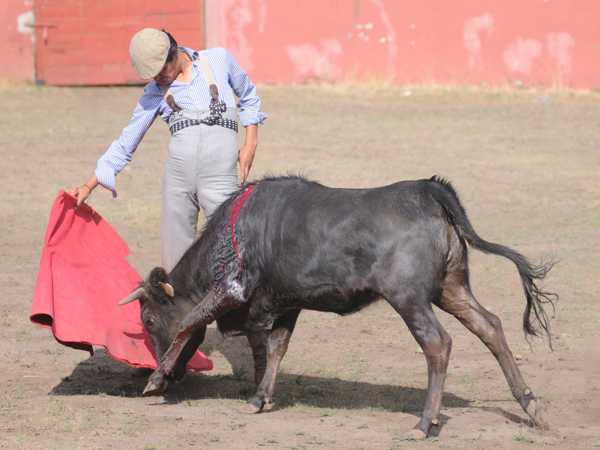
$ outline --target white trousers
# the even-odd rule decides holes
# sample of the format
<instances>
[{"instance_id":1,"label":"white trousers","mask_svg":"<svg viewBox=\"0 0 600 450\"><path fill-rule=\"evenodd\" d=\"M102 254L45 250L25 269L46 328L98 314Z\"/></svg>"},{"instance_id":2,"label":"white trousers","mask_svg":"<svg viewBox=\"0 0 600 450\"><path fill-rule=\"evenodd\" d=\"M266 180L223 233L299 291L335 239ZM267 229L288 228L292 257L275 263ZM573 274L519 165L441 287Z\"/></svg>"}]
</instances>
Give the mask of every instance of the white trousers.
<instances>
[{"instance_id":1,"label":"white trousers","mask_svg":"<svg viewBox=\"0 0 600 450\"><path fill-rule=\"evenodd\" d=\"M169 158L165 169L163 183L161 226L162 248L162 266L168 273L193 243L197 232L198 216L201 207L208 219L219 205L238 189L237 161L238 155L237 132L217 125L211 126L201 124L182 129L172 136L169 147ZM169 125L185 119L201 119L208 116L208 110L196 111L185 110L171 119ZM237 110L229 107L222 117L237 120Z\"/></svg>"}]
</instances>

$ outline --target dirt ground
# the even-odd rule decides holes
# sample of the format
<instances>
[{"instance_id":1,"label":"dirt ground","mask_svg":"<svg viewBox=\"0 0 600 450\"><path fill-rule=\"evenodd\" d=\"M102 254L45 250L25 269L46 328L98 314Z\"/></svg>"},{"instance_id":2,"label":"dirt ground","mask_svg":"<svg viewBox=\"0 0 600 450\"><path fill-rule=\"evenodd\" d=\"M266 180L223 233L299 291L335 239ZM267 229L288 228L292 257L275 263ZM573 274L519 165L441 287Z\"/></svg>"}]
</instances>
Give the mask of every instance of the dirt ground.
<instances>
[{"instance_id":1,"label":"dirt ground","mask_svg":"<svg viewBox=\"0 0 600 450\"><path fill-rule=\"evenodd\" d=\"M258 86L268 120L259 132L259 148L251 176L297 170L329 186L368 187L439 174L452 180L478 233L486 239L509 245L534 260L554 254L559 261L546 281L546 288L560 295L552 325L554 352L542 341L526 342L520 325L525 302L515 267L500 258L471 252L472 290L483 305L502 319L507 339L529 386L542 400L550 430L534 429L512 396L498 364L483 344L446 313L435 311L454 341L442 410L442 423L435 435L422 442L405 442L399 438L417 423L423 407L427 383L425 359L401 319L383 302L357 314L345 317L303 311L281 369L274 407L260 415L246 416L237 411L253 392L250 351L244 338L222 338L212 325L201 348L214 362L214 371L189 375L162 396L140 397L149 373L112 360L100 346L94 356L59 345L49 331L30 324L29 314L50 206L60 189L70 190L88 178L100 156L128 122L142 88L54 88L0 83L0 189L0 283L0 449L240 449L264 447L270 449L527 449L580 449L600 447L600 121L600 94L595 92L395 86L368 84L289 86ZM121 235L132 249L129 261L143 277L160 262L159 227L161 182L169 134L159 120L148 133L131 163L117 178L118 199L99 188L90 203Z\"/></svg>"}]
</instances>

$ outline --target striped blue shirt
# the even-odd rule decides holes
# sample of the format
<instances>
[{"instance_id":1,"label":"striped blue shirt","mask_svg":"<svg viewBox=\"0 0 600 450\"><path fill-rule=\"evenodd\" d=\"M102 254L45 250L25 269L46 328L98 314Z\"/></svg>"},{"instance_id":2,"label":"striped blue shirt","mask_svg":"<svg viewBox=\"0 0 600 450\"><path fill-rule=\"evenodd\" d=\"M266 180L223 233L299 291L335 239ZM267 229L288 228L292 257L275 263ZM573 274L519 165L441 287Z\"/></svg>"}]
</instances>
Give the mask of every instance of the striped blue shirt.
<instances>
[{"instance_id":1,"label":"striped blue shirt","mask_svg":"<svg viewBox=\"0 0 600 450\"><path fill-rule=\"evenodd\" d=\"M103 156L99 159L95 173L100 184L113 192L113 197L117 197L115 181L116 175L130 162L137 147L158 115L166 122L171 114L171 109L166 102L156 82L152 81L146 87L132 115L131 122L123 131L119 139L113 142ZM202 51L213 71L217 84L220 100L224 101L228 107L236 107L233 91L239 98L237 105L239 109L238 116L243 127L263 122L268 116L260 111L261 104L254 85L229 52L221 47ZM201 110L208 109L211 99L208 85L198 62L192 57L198 53L186 47L179 47L178 50L186 52L193 60L190 84L174 80L170 86L170 90L176 102L182 109L193 110Z\"/></svg>"}]
</instances>

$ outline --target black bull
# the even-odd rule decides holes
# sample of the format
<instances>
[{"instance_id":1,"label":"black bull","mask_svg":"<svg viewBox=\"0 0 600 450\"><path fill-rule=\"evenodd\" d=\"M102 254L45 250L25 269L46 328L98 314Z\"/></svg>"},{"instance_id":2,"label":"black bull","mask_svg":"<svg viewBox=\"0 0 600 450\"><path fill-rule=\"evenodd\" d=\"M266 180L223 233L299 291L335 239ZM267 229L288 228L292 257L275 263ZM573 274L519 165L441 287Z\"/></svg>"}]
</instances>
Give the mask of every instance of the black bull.
<instances>
[{"instance_id":1,"label":"black bull","mask_svg":"<svg viewBox=\"0 0 600 450\"><path fill-rule=\"evenodd\" d=\"M153 341L160 361L143 393L163 392L170 380L183 378L186 363L203 339L206 326L216 320L221 331L243 330L253 332L263 330L272 322L267 349L268 362L264 377L255 395L244 406L246 413L258 412L272 399L278 368L285 353L299 313L303 309L349 314L359 310L379 299L385 299L400 315L425 354L428 367L428 391L421 420L406 437L413 439L425 437L433 425L437 425L452 340L434 314L432 304L451 314L482 340L498 360L515 398L535 423L542 424L540 403L524 380L507 345L499 319L480 305L472 295L469 282L467 245L480 251L505 257L515 264L522 280L526 301L523 324L526 335L549 334L547 317L541 304L552 302L558 297L540 290L535 283L546 275L553 265L552 261L533 266L525 257L507 247L485 241L476 234L450 183L436 176L428 180L408 181L373 189L332 189L299 177L267 178L242 188L217 210L198 239L169 274L156 267L140 288L120 304L139 299L142 307L141 317Z\"/></svg>"}]
</instances>

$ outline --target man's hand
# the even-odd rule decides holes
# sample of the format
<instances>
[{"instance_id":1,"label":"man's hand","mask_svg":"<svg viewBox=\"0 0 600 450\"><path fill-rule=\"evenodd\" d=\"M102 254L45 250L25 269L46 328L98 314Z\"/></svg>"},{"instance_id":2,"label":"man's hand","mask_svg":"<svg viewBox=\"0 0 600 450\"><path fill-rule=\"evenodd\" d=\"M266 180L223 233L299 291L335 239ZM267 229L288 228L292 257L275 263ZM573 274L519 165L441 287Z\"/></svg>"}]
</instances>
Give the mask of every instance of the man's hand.
<instances>
[{"instance_id":1,"label":"man's hand","mask_svg":"<svg viewBox=\"0 0 600 450\"><path fill-rule=\"evenodd\" d=\"M239 151L238 161L240 165L241 184L245 183L252 165L254 157L256 147L245 144Z\"/></svg>"},{"instance_id":2,"label":"man's hand","mask_svg":"<svg viewBox=\"0 0 600 450\"><path fill-rule=\"evenodd\" d=\"M246 126L246 139L245 143L239 151L238 157L238 161L240 165L241 184L245 183L252 165L257 145L257 134L258 124L253 125Z\"/></svg>"},{"instance_id":3,"label":"man's hand","mask_svg":"<svg viewBox=\"0 0 600 450\"><path fill-rule=\"evenodd\" d=\"M89 196L94 188L98 185L98 181L95 173L86 183L71 191L69 194L77 198L77 202L74 206L74 209L77 209Z\"/></svg>"}]
</instances>

